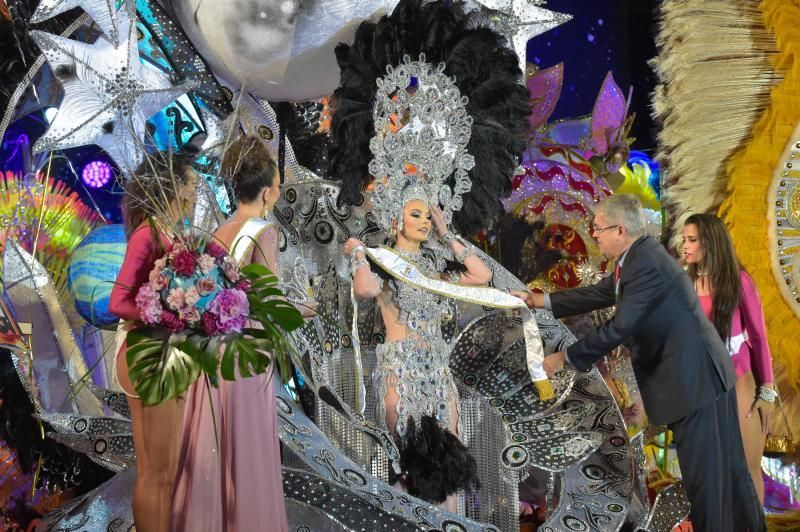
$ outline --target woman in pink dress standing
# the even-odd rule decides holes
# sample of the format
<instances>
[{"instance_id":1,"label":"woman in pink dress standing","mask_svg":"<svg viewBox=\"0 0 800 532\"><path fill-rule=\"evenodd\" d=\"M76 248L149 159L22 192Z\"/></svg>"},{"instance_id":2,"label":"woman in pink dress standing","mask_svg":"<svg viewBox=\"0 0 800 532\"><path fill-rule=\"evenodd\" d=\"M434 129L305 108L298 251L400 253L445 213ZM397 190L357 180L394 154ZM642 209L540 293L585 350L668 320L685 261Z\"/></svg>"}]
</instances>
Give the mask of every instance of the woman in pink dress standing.
<instances>
[{"instance_id":1,"label":"woman in pink dress standing","mask_svg":"<svg viewBox=\"0 0 800 532\"><path fill-rule=\"evenodd\" d=\"M694 214L686 220L683 230L683 243L684 259L704 313L713 324L728 347L737 376L736 393L738 401L739 421L747 463L761 504L764 502L764 485L761 469L761 459L773 415L774 402L777 396L773 383L773 371L763 312L759 295L753 280L741 266L736 256L731 239L723 222L713 214Z\"/></svg>"},{"instance_id":2,"label":"woman in pink dress standing","mask_svg":"<svg viewBox=\"0 0 800 532\"><path fill-rule=\"evenodd\" d=\"M128 241L124 260L110 297L109 310L117 316L134 324L141 320L135 299L140 287L148 282L150 273L156 261L166 253L171 245L171 235L180 227L181 221L192 212L196 178L189 158L170 154L158 154L148 158L134 174L126 186L123 205L125 230ZM117 355L116 370L118 381L128 398L136 459L136 481L132 501L134 521L138 532L165 532L169 530L171 503L181 438L180 424L182 419L184 402L182 398L171 399L154 406L146 406L136 393L129 376L126 357L127 347L124 342Z\"/></svg>"},{"instance_id":3,"label":"woman in pink dress standing","mask_svg":"<svg viewBox=\"0 0 800 532\"><path fill-rule=\"evenodd\" d=\"M172 524L174 530L190 532L222 532L266 530L280 532L288 529L283 490L274 386L281 386L271 367L266 374L230 381L220 379L218 388L209 387L204 379L199 379L187 392L184 420L184 435L174 499ZM257 137L245 136L232 143L226 151L222 164L222 175L231 182L238 204L237 210L215 233L214 238L226 247L242 266L253 262L265 265L273 272L277 272L278 254L278 229L264 217L271 211L280 194L277 167L265 144Z\"/></svg>"}]
</instances>

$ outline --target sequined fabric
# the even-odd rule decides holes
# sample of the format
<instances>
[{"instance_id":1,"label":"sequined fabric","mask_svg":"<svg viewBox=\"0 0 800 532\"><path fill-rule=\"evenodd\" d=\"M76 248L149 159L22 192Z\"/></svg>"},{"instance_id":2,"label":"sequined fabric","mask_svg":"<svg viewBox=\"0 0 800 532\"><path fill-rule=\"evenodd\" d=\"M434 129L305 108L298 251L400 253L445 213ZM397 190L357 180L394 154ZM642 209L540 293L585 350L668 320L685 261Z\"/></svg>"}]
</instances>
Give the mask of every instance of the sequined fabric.
<instances>
[{"instance_id":1,"label":"sequined fabric","mask_svg":"<svg viewBox=\"0 0 800 532\"><path fill-rule=\"evenodd\" d=\"M386 406L384 400L390 388L394 388L399 397L395 407L398 417L394 430L401 438L405 437L409 416L419 425L424 414L433 417L444 427L450 427L450 414L449 403L457 397L457 390L447 365L451 346L440 339L431 343L420 337L381 344L376 347L377 365L373 373L374 385L378 391L380 411L385 411Z\"/></svg>"},{"instance_id":2,"label":"sequined fabric","mask_svg":"<svg viewBox=\"0 0 800 532\"><path fill-rule=\"evenodd\" d=\"M458 392L449 369L449 362L452 346L443 338L441 319L452 316L452 308L449 300L431 292L395 280L388 282L393 292L393 301L400 310L400 318L406 325L407 337L401 340L376 345L376 366L373 372L373 383L378 393L379 413L386 413L385 399L392 389L400 396L394 406L397 417L395 427L386 427L402 439L406 434L410 417L419 425L423 416L428 415L434 418L445 428L451 427L451 406L458 400ZM404 258L418 267L427 275L433 277L439 276L435 254L413 254L395 250ZM381 421L386 425L386 416Z\"/></svg>"}]
</instances>

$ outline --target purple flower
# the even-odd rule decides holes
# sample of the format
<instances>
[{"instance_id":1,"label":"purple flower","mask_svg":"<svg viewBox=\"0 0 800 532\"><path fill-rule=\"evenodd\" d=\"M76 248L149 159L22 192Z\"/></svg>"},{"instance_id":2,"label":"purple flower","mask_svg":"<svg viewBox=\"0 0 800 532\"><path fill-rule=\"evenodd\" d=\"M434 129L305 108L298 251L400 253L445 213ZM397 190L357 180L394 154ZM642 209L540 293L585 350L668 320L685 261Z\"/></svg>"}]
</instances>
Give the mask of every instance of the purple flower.
<instances>
[{"instance_id":1,"label":"purple flower","mask_svg":"<svg viewBox=\"0 0 800 532\"><path fill-rule=\"evenodd\" d=\"M251 287L251 282L247 279L241 279L235 284L235 288L242 291L247 292Z\"/></svg>"},{"instance_id":2,"label":"purple flower","mask_svg":"<svg viewBox=\"0 0 800 532\"><path fill-rule=\"evenodd\" d=\"M224 325L220 323L220 332L225 334L234 333L240 333L245 326L246 320L244 316L240 316L226 321Z\"/></svg>"},{"instance_id":3,"label":"purple flower","mask_svg":"<svg viewBox=\"0 0 800 532\"><path fill-rule=\"evenodd\" d=\"M177 274L183 277L189 277L193 275L196 267L196 260L194 255L189 251L182 251L176 254L175 254L172 260L172 264L173 268Z\"/></svg>"},{"instance_id":4,"label":"purple flower","mask_svg":"<svg viewBox=\"0 0 800 532\"><path fill-rule=\"evenodd\" d=\"M245 319L249 312L249 304L246 295L243 291L236 289L222 289L212 301L208 305L207 310L216 314L219 318L219 328L222 333L239 332L244 327Z\"/></svg>"},{"instance_id":5,"label":"purple flower","mask_svg":"<svg viewBox=\"0 0 800 532\"><path fill-rule=\"evenodd\" d=\"M144 284L140 288L136 295L135 300L141 319L145 324L152 325L161 323L161 317L163 309L158 293L148 284Z\"/></svg>"},{"instance_id":6,"label":"purple flower","mask_svg":"<svg viewBox=\"0 0 800 532\"><path fill-rule=\"evenodd\" d=\"M185 329L186 327L185 323L178 317L172 313L167 310L162 311L161 320L165 327L172 333L176 333L181 331Z\"/></svg>"}]
</instances>

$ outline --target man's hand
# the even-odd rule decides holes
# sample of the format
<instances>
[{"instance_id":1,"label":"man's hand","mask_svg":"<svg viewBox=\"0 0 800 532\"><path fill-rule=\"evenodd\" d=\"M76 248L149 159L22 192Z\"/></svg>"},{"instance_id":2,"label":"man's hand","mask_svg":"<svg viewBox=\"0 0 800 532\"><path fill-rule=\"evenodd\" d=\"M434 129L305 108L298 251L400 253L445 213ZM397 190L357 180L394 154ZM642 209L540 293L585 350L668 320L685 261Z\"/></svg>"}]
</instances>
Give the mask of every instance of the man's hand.
<instances>
[{"instance_id":1,"label":"man's hand","mask_svg":"<svg viewBox=\"0 0 800 532\"><path fill-rule=\"evenodd\" d=\"M566 353L562 351L563 352L558 352L545 356L543 363L543 368L550 379L557 373L565 368Z\"/></svg>"},{"instance_id":2,"label":"man's hand","mask_svg":"<svg viewBox=\"0 0 800 532\"><path fill-rule=\"evenodd\" d=\"M526 305L531 308L544 308L544 293L517 291L511 291L510 293L515 296L525 301Z\"/></svg>"}]
</instances>

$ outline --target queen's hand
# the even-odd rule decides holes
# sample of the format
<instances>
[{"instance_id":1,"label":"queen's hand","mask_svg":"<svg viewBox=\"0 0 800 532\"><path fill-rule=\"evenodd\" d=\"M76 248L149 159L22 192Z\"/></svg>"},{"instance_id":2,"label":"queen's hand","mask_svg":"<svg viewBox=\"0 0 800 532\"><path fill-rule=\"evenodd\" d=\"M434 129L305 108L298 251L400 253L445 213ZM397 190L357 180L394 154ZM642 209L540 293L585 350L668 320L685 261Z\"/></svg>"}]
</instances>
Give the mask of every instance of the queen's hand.
<instances>
[{"instance_id":1,"label":"queen's hand","mask_svg":"<svg viewBox=\"0 0 800 532\"><path fill-rule=\"evenodd\" d=\"M435 229L439 236L444 236L448 231L447 224L444 218L443 212L439 206L435 204L433 204L429 206L430 208L431 218Z\"/></svg>"}]
</instances>

